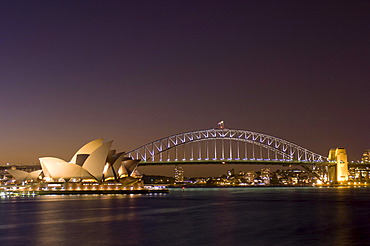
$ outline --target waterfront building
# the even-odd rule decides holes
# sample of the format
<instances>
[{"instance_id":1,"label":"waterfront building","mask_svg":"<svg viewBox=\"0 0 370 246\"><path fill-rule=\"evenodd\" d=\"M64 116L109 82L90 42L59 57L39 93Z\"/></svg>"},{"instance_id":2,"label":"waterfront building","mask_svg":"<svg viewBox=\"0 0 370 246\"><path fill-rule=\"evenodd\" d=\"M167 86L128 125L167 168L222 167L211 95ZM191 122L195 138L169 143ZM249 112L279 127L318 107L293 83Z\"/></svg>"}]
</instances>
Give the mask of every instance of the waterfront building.
<instances>
[{"instance_id":1,"label":"waterfront building","mask_svg":"<svg viewBox=\"0 0 370 246\"><path fill-rule=\"evenodd\" d=\"M349 181L354 182L361 183L365 183L369 182L370 178L370 167L360 165L355 167L349 168L349 175L348 177Z\"/></svg>"},{"instance_id":2,"label":"waterfront building","mask_svg":"<svg viewBox=\"0 0 370 246\"><path fill-rule=\"evenodd\" d=\"M184 182L184 171L182 165L176 165L175 168L175 181L176 183L180 183Z\"/></svg>"},{"instance_id":3,"label":"waterfront building","mask_svg":"<svg viewBox=\"0 0 370 246\"><path fill-rule=\"evenodd\" d=\"M263 168L261 169L261 173L260 177L262 180L264 184L269 185L270 183L270 168Z\"/></svg>"},{"instance_id":4,"label":"waterfront building","mask_svg":"<svg viewBox=\"0 0 370 246\"><path fill-rule=\"evenodd\" d=\"M40 176L40 175L42 172L42 170L38 170L29 172L21 170L16 169L14 168L10 168L12 169L7 169L7 172L11 174L15 179L16 181L21 182L28 180L32 181L36 181Z\"/></svg>"},{"instance_id":5,"label":"waterfront building","mask_svg":"<svg viewBox=\"0 0 370 246\"><path fill-rule=\"evenodd\" d=\"M363 154L362 158L362 162L365 163L370 163L370 150L366 150Z\"/></svg>"},{"instance_id":6,"label":"waterfront building","mask_svg":"<svg viewBox=\"0 0 370 246\"><path fill-rule=\"evenodd\" d=\"M100 182L112 180L116 181L126 177L134 177L139 175L136 169L140 161L124 156L124 152L118 153L110 148L113 141L105 143L104 144L103 139L96 139L84 145L73 155L72 159L68 162L59 158L53 157L45 157L39 158L41 166L41 170L30 172L9 169L7 170L17 181L36 180L42 172L44 182L45 181L50 182L57 181L64 182L68 181L73 182L87 181Z\"/></svg>"},{"instance_id":7,"label":"waterfront building","mask_svg":"<svg viewBox=\"0 0 370 246\"><path fill-rule=\"evenodd\" d=\"M36 180L39 176L39 174L37 174L37 170L41 172L41 166L37 164L27 165L12 165L9 163L5 164L7 165L0 166L0 170L1 182L6 182L12 180L12 178L20 182L27 180Z\"/></svg>"},{"instance_id":8,"label":"waterfront building","mask_svg":"<svg viewBox=\"0 0 370 246\"><path fill-rule=\"evenodd\" d=\"M65 181L70 180L78 180L91 179L99 182L107 180L117 180L123 177L128 177L135 173L135 171L139 163L139 160L134 160L131 158L124 156L124 152L116 153L116 150L110 150L113 140L104 144L103 139L96 139L84 145L77 151L69 162L55 157L45 157L39 158L44 175L49 180L57 180L64 179Z\"/></svg>"},{"instance_id":9,"label":"waterfront building","mask_svg":"<svg viewBox=\"0 0 370 246\"><path fill-rule=\"evenodd\" d=\"M256 176L256 172L254 171L248 171L246 172L244 177L246 181L248 184L252 184L253 183Z\"/></svg>"}]
</instances>

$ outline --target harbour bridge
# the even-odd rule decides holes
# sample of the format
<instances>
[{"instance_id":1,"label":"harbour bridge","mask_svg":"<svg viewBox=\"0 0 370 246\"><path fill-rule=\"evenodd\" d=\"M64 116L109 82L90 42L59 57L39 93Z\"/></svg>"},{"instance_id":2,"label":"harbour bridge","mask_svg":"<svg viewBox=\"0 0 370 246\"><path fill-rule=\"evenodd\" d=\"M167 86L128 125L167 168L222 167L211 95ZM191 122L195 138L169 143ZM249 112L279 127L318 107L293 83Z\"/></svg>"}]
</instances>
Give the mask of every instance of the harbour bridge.
<instances>
[{"instance_id":1,"label":"harbour bridge","mask_svg":"<svg viewBox=\"0 0 370 246\"><path fill-rule=\"evenodd\" d=\"M205 164L251 164L274 165L300 165L307 169L314 170L321 164L327 162L327 158L323 156L291 142L269 135L252 131L220 128L193 131L177 134L156 140L126 153L130 157L134 159L141 159L140 166L157 165Z\"/></svg>"}]
</instances>

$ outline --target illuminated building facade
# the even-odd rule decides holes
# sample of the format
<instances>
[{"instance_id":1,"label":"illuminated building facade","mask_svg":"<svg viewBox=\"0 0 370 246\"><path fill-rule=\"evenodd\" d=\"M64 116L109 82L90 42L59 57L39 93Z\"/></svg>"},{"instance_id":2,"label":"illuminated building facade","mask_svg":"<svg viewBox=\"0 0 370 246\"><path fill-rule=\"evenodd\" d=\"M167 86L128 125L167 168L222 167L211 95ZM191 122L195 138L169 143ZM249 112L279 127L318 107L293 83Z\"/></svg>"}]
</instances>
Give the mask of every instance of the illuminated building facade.
<instances>
[{"instance_id":1,"label":"illuminated building facade","mask_svg":"<svg viewBox=\"0 0 370 246\"><path fill-rule=\"evenodd\" d=\"M44 175L48 180L57 180L64 179L65 181L70 180L78 180L91 179L99 182L107 180L117 180L123 177L133 176L136 172L135 171L139 163L139 160L134 160L124 156L124 152L118 153L114 150L109 150L113 141L105 143L104 144L103 139L96 139L86 144L78 150L69 162L67 162L61 159L53 157L44 157L40 158L40 161Z\"/></svg>"},{"instance_id":2,"label":"illuminated building facade","mask_svg":"<svg viewBox=\"0 0 370 246\"><path fill-rule=\"evenodd\" d=\"M184 182L184 171L182 165L176 165L175 168L175 182L178 183Z\"/></svg>"},{"instance_id":3,"label":"illuminated building facade","mask_svg":"<svg viewBox=\"0 0 370 246\"><path fill-rule=\"evenodd\" d=\"M7 170L18 181L31 180L35 181L42 173L44 181L58 181L62 182L69 181L73 182L86 181L102 182L112 180L117 181L122 178L129 177L134 177L139 175L136 169L140 161L124 156L124 152L118 153L114 150L111 150L112 141L105 143L104 144L103 139L96 139L84 145L73 155L72 159L68 162L59 158L53 157L45 157L39 158L42 170L38 170L30 173L19 170Z\"/></svg>"},{"instance_id":4,"label":"illuminated building facade","mask_svg":"<svg viewBox=\"0 0 370 246\"><path fill-rule=\"evenodd\" d=\"M16 180L20 182L28 180L35 181L38 179L42 172L42 170L38 170L30 172L25 171L21 170L13 169L7 169L7 172L11 174Z\"/></svg>"},{"instance_id":5,"label":"illuminated building facade","mask_svg":"<svg viewBox=\"0 0 370 246\"><path fill-rule=\"evenodd\" d=\"M263 168L261 169L261 173L260 177L266 185L269 185L270 183L270 168Z\"/></svg>"},{"instance_id":6,"label":"illuminated building facade","mask_svg":"<svg viewBox=\"0 0 370 246\"><path fill-rule=\"evenodd\" d=\"M370 163L370 150L366 150L363 154L362 158L362 162L365 163Z\"/></svg>"},{"instance_id":7,"label":"illuminated building facade","mask_svg":"<svg viewBox=\"0 0 370 246\"><path fill-rule=\"evenodd\" d=\"M342 148L337 148L335 149L330 149L329 153L328 160L334 162L333 164L329 166L329 177L330 181L335 182L347 182L348 180L348 163L346 149Z\"/></svg>"}]
</instances>

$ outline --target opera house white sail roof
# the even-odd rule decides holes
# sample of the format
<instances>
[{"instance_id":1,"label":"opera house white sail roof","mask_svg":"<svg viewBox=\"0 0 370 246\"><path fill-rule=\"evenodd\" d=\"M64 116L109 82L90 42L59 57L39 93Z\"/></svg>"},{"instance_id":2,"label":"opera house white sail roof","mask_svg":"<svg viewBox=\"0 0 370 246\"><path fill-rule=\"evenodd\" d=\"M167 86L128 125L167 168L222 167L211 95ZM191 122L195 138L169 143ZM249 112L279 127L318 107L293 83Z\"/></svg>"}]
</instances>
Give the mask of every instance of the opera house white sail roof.
<instances>
[{"instance_id":1,"label":"opera house white sail roof","mask_svg":"<svg viewBox=\"0 0 370 246\"><path fill-rule=\"evenodd\" d=\"M124 152L116 153L115 150L110 150L113 141L104 143L103 139L96 139L84 145L73 155L72 159L68 162L62 159L54 157L45 157L39 158L42 170L35 171L30 173L18 170L8 170L9 173L15 177L18 181L29 180L36 180L42 172L46 180L58 180L63 179L67 181L71 179L79 180L88 179L92 179L100 182L109 179L118 180L123 177L133 176L140 161L124 156Z\"/></svg>"},{"instance_id":2,"label":"opera house white sail roof","mask_svg":"<svg viewBox=\"0 0 370 246\"><path fill-rule=\"evenodd\" d=\"M131 176L139 163L139 160L133 160L130 158L124 156L124 152L115 154L115 150L110 150L113 141L104 143L102 139L96 139L84 145L77 151L69 162L53 157L45 157L39 158L45 177L56 180L57 179L94 179L98 181L102 181L108 178L118 179L123 176Z\"/></svg>"},{"instance_id":3,"label":"opera house white sail roof","mask_svg":"<svg viewBox=\"0 0 370 246\"><path fill-rule=\"evenodd\" d=\"M31 172L22 171L22 170L7 169L7 173L8 171L17 181L32 180L37 180L40 175L42 172L42 170L38 170Z\"/></svg>"}]
</instances>

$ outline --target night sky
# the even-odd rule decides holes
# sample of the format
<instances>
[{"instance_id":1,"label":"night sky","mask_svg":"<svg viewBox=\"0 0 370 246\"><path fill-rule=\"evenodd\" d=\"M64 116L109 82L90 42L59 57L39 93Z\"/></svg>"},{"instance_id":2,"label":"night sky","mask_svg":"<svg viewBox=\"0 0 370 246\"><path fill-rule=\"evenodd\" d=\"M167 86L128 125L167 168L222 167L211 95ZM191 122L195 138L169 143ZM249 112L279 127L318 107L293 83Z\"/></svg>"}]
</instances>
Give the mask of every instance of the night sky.
<instances>
[{"instance_id":1,"label":"night sky","mask_svg":"<svg viewBox=\"0 0 370 246\"><path fill-rule=\"evenodd\" d=\"M370 149L369 114L370 96L370 0L266 1L199 1L118 1L102 0L24 1L0 1L0 164L26 164L37 163L40 156L54 156L69 160L77 149L88 141L98 138L114 141L113 147L120 151L130 150L162 137L186 131L217 127L217 121L224 120L227 128L243 129L265 133L288 140L325 156L331 147L346 147L351 160L359 159L365 149Z\"/></svg>"}]
</instances>

